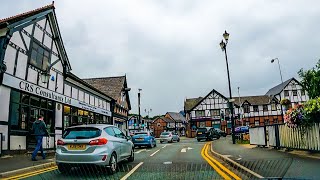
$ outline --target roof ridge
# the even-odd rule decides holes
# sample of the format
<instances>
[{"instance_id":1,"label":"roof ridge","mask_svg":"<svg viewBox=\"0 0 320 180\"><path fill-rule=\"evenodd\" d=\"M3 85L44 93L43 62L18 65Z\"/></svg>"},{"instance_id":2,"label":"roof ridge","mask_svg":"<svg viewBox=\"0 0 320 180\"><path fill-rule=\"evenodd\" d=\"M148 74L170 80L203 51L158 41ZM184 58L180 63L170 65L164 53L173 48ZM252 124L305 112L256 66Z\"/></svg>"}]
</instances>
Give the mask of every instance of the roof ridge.
<instances>
[{"instance_id":1,"label":"roof ridge","mask_svg":"<svg viewBox=\"0 0 320 180\"><path fill-rule=\"evenodd\" d=\"M27 15L31 13L32 13L43 10L49 8L54 8L52 9L56 8L54 6L54 0L51 4L32 10L22 13L12 16L6 18L0 19L0 23L6 22L7 21L12 20L19 17Z\"/></svg>"},{"instance_id":2,"label":"roof ridge","mask_svg":"<svg viewBox=\"0 0 320 180\"><path fill-rule=\"evenodd\" d=\"M120 76L115 76L105 77L101 77L87 78L81 78L84 80L97 79L101 79L112 78L116 78L127 77L124 75Z\"/></svg>"}]
</instances>

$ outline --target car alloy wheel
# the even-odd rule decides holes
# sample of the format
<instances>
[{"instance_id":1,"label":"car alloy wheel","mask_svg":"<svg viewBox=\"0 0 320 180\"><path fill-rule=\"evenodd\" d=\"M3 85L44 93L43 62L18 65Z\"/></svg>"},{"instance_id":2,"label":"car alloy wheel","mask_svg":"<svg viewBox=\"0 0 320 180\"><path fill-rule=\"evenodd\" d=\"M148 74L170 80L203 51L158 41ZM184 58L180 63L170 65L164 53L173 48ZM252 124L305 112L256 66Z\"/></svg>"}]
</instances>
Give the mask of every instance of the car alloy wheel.
<instances>
[{"instance_id":1,"label":"car alloy wheel","mask_svg":"<svg viewBox=\"0 0 320 180\"><path fill-rule=\"evenodd\" d=\"M113 153L110 158L108 170L110 174L114 174L116 172L117 168L117 162L115 153Z\"/></svg>"}]
</instances>

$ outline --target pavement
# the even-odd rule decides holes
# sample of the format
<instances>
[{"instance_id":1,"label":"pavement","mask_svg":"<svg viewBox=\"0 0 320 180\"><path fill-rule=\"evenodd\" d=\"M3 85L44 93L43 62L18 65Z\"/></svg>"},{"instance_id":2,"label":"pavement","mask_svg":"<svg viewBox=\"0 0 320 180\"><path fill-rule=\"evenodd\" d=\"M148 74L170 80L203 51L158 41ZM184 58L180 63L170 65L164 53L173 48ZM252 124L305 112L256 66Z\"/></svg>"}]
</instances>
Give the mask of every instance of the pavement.
<instances>
[{"instance_id":1,"label":"pavement","mask_svg":"<svg viewBox=\"0 0 320 180\"><path fill-rule=\"evenodd\" d=\"M266 148L258 147L252 145L232 144L231 137L222 138L218 141L214 141L212 144L212 150L218 153L224 157L228 158L253 171L264 177L279 177L284 178L307 179L320 179L320 170L319 172L320 162L318 154L311 154L304 151L295 151L287 152L282 150L278 150L270 148Z\"/></svg>"},{"instance_id":2,"label":"pavement","mask_svg":"<svg viewBox=\"0 0 320 180\"><path fill-rule=\"evenodd\" d=\"M35 170L31 173L26 173L21 176L17 176L11 179L89 179L149 179L197 179L225 179L203 158L204 147L211 147L205 144L209 142L198 142L193 138L181 138L181 142L167 143L161 144L157 141L157 147L153 148L146 148L144 147L135 149L135 158L134 162L123 162L119 164L118 172L113 175L106 174L102 169L93 169L88 167L74 168L66 175L61 174L55 166ZM25 166L34 166L34 163L46 163L46 161L38 160L40 161L34 162L30 161L28 157L14 157L7 160L7 163L14 164L22 164L17 167L15 169ZM1 165L6 160L0 160ZM2 171L5 171L5 167L1 167ZM10 169L8 165L7 170Z\"/></svg>"}]
</instances>

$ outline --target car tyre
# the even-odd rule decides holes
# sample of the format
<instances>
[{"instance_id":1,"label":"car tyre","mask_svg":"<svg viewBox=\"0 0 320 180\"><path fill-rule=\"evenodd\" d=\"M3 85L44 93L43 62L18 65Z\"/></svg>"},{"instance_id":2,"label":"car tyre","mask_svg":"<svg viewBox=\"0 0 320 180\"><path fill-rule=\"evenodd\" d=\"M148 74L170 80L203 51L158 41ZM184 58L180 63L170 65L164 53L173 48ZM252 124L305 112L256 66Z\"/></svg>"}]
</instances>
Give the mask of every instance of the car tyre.
<instances>
[{"instance_id":1,"label":"car tyre","mask_svg":"<svg viewBox=\"0 0 320 180\"><path fill-rule=\"evenodd\" d=\"M169 142L169 143L173 143L173 139L172 138Z\"/></svg>"},{"instance_id":2,"label":"car tyre","mask_svg":"<svg viewBox=\"0 0 320 180\"><path fill-rule=\"evenodd\" d=\"M161 145L163 142L164 141L160 141Z\"/></svg>"},{"instance_id":3,"label":"car tyre","mask_svg":"<svg viewBox=\"0 0 320 180\"><path fill-rule=\"evenodd\" d=\"M220 139L220 136L217 136L217 139Z\"/></svg>"},{"instance_id":4,"label":"car tyre","mask_svg":"<svg viewBox=\"0 0 320 180\"><path fill-rule=\"evenodd\" d=\"M200 139L197 139L198 142L200 142Z\"/></svg>"},{"instance_id":5,"label":"car tyre","mask_svg":"<svg viewBox=\"0 0 320 180\"><path fill-rule=\"evenodd\" d=\"M131 153L131 154L129 158L128 159L129 162L133 162L134 160L134 150L132 148Z\"/></svg>"},{"instance_id":6,"label":"car tyre","mask_svg":"<svg viewBox=\"0 0 320 180\"><path fill-rule=\"evenodd\" d=\"M149 146L149 148L153 148L154 146L154 144L152 142Z\"/></svg>"},{"instance_id":7,"label":"car tyre","mask_svg":"<svg viewBox=\"0 0 320 180\"><path fill-rule=\"evenodd\" d=\"M180 138L176 141L179 142L180 142Z\"/></svg>"},{"instance_id":8,"label":"car tyre","mask_svg":"<svg viewBox=\"0 0 320 180\"><path fill-rule=\"evenodd\" d=\"M58 169L62 174L66 174L66 173L70 172L71 168L71 166L67 164L58 164Z\"/></svg>"},{"instance_id":9,"label":"car tyre","mask_svg":"<svg viewBox=\"0 0 320 180\"><path fill-rule=\"evenodd\" d=\"M117 157L115 153L112 153L112 154L109 161L109 167L107 167L107 170L110 175L114 174L115 172L116 174L117 168Z\"/></svg>"}]
</instances>

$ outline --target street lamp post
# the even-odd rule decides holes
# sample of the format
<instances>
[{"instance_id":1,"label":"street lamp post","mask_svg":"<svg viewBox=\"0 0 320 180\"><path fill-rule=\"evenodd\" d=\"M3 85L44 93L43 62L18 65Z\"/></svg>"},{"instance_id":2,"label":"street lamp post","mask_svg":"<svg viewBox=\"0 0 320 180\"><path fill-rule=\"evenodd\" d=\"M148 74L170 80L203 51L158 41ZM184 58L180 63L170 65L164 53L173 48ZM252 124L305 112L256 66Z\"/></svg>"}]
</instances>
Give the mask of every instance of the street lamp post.
<instances>
[{"instance_id":1,"label":"street lamp post","mask_svg":"<svg viewBox=\"0 0 320 180\"><path fill-rule=\"evenodd\" d=\"M137 126L138 124L138 128L140 131L140 122L141 118L140 109L140 91L141 91L143 90L139 88L138 91L138 121Z\"/></svg>"},{"instance_id":2,"label":"street lamp post","mask_svg":"<svg viewBox=\"0 0 320 180\"><path fill-rule=\"evenodd\" d=\"M225 31L223 35L225 42L223 40L220 42L220 46L223 52L224 50L225 54L226 63L228 79L229 91L229 95L230 97L229 102L228 102L231 114L231 120L232 136L232 141L234 145L235 143L235 133L234 116L233 107L232 96L230 80L229 70L227 54L227 46L229 37L229 33L228 33Z\"/></svg>"},{"instance_id":3,"label":"street lamp post","mask_svg":"<svg viewBox=\"0 0 320 180\"><path fill-rule=\"evenodd\" d=\"M280 72L281 81L283 84L282 71L281 73L280 63L278 58L275 58L271 60L271 64L272 62L273 64L276 59L278 63L279 72Z\"/></svg>"}]
</instances>

